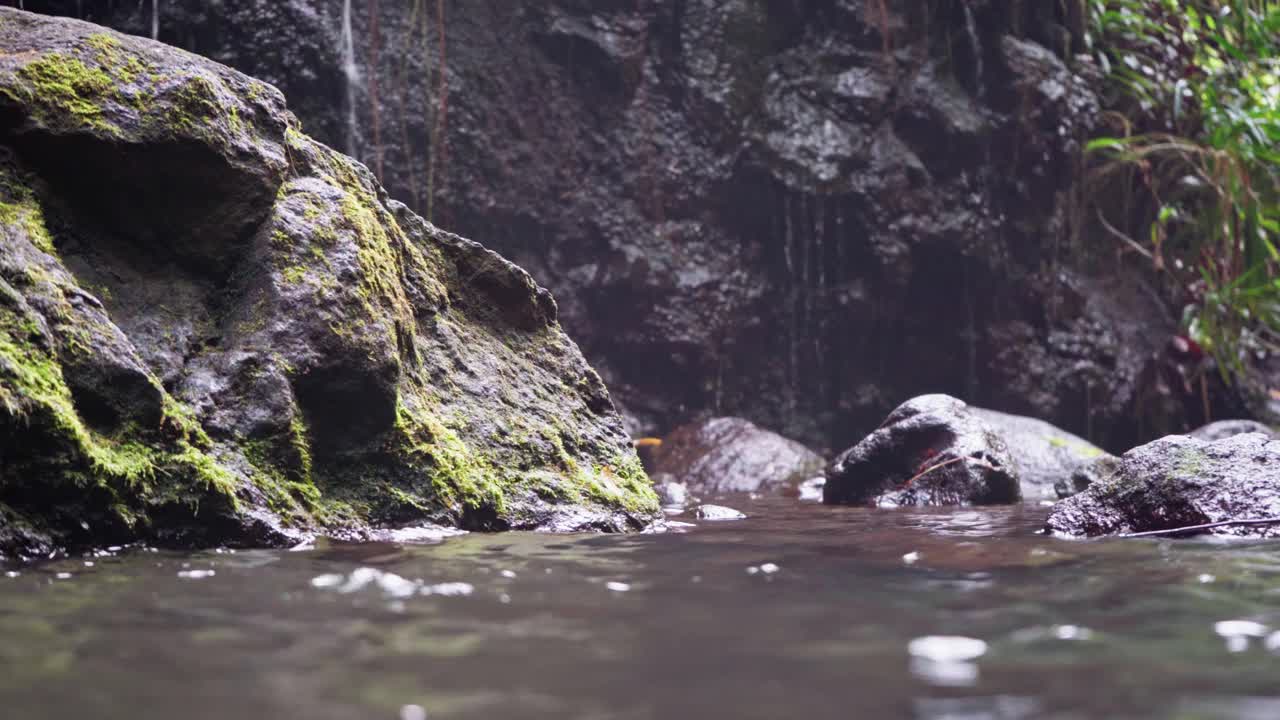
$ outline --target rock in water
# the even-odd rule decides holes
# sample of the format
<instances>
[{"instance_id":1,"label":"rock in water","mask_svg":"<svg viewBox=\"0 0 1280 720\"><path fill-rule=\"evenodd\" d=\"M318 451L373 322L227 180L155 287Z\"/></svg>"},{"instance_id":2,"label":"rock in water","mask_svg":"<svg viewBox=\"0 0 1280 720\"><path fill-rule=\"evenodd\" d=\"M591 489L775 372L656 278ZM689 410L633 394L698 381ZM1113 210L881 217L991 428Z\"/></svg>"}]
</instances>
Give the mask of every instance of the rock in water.
<instances>
[{"instance_id":1,"label":"rock in water","mask_svg":"<svg viewBox=\"0 0 1280 720\"><path fill-rule=\"evenodd\" d=\"M747 518L745 514L735 509L723 506L706 504L700 506L695 509L695 516L700 519L717 521L730 520L738 520Z\"/></svg>"},{"instance_id":2,"label":"rock in water","mask_svg":"<svg viewBox=\"0 0 1280 720\"><path fill-rule=\"evenodd\" d=\"M428 521L478 528L641 528L657 515L657 502L603 384L558 324L556 303L524 271L475 243L438 230L388 197L366 168L305 136L276 89L186 52L84 23L0 9L0 426L0 554L33 554L60 545L145 540L172 543L281 544L315 532L360 536L369 526Z\"/></svg>"},{"instance_id":3,"label":"rock in water","mask_svg":"<svg viewBox=\"0 0 1280 720\"><path fill-rule=\"evenodd\" d=\"M821 472L825 460L805 446L757 426L742 418L721 417L687 424L670 433L652 453L652 470L655 474L666 473L687 486L688 491L696 496L729 492L772 492L794 491L800 482Z\"/></svg>"},{"instance_id":4,"label":"rock in water","mask_svg":"<svg viewBox=\"0 0 1280 720\"><path fill-rule=\"evenodd\" d=\"M1067 496L1073 493L1075 486L1071 478L1092 463L1107 456L1106 452L1086 440L1042 420L973 407L969 407L972 412L1001 436L1009 450L1020 479L1023 498L1036 500Z\"/></svg>"},{"instance_id":5,"label":"rock in water","mask_svg":"<svg viewBox=\"0 0 1280 720\"><path fill-rule=\"evenodd\" d=\"M1122 456L1115 471L1086 490L1056 505L1048 521L1049 530L1069 535L1096 536L1162 530L1228 521L1280 517L1280 442L1262 433L1250 433L1210 442L1186 436L1169 436L1131 450ZM1209 531L1220 535L1274 537L1280 526L1222 526Z\"/></svg>"},{"instance_id":6,"label":"rock in water","mask_svg":"<svg viewBox=\"0 0 1280 720\"><path fill-rule=\"evenodd\" d=\"M1270 427L1260 422L1249 420L1223 420L1212 422L1192 431L1188 435L1197 439L1211 442L1246 433L1261 433L1273 437L1277 436L1275 431Z\"/></svg>"},{"instance_id":7,"label":"rock in water","mask_svg":"<svg viewBox=\"0 0 1280 720\"><path fill-rule=\"evenodd\" d=\"M1017 502L1021 496L1017 469L1003 440L960 400L946 395L927 395L911 399L894 410L876 431L842 454L828 467L824 503L884 506L997 504Z\"/></svg>"}]
</instances>

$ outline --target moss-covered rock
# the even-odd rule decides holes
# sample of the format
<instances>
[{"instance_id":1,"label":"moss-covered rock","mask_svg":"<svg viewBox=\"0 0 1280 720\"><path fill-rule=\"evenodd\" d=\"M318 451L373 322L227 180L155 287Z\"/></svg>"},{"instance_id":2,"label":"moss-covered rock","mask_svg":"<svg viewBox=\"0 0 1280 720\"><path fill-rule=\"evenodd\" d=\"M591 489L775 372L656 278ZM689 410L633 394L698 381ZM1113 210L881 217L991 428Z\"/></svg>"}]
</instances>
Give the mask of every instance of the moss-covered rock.
<instances>
[{"instance_id":1,"label":"moss-covered rock","mask_svg":"<svg viewBox=\"0 0 1280 720\"><path fill-rule=\"evenodd\" d=\"M477 528L622 529L642 527L655 517L657 503L602 382L558 325L556 303L525 272L475 243L441 231L389 199L366 168L303 135L277 90L208 61L172 48L74 21L49 19L0 8L0 463L0 554L35 554L57 546L142 539L177 543L286 543L318 532L359 538L370 526L432 521Z\"/></svg>"},{"instance_id":2,"label":"moss-covered rock","mask_svg":"<svg viewBox=\"0 0 1280 720\"><path fill-rule=\"evenodd\" d=\"M1049 530L1068 535L1096 536L1158 531L1212 524L1264 520L1280 517L1280 445L1271 434L1246 433L1210 442L1189 436L1169 436L1128 451L1082 492L1057 504L1048 520ZM1214 534L1248 537L1275 537L1276 525L1245 523L1206 528Z\"/></svg>"}]
</instances>

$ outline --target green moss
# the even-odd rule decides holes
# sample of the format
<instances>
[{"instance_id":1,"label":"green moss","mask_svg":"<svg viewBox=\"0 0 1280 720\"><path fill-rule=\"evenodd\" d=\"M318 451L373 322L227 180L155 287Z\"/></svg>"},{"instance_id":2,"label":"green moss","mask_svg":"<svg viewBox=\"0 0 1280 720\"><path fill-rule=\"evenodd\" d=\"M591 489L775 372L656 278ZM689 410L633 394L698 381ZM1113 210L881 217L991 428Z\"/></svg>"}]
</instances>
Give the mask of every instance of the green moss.
<instances>
[{"instance_id":1,"label":"green moss","mask_svg":"<svg viewBox=\"0 0 1280 720\"><path fill-rule=\"evenodd\" d=\"M0 407L10 417L27 426L36 426L62 450L41 461L63 468L64 476L84 488L98 488L110 498L110 509L128 528L147 521L146 506L180 501L194 505L203 499L217 498L220 503L235 509L236 478L206 452L189 441L208 442L189 414L179 410L179 404L166 397L165 418L180 427L183 437L169 441L146 429L129 426L108 437L86 426L78 414L57 357L48 349L35 321L0 306Z\"/></svg>"},{"instance_id":2,"label":"green moss","mask_svg":"<svg viewBox=\"0 0 1280 720\"><path fill-rule=\"evenodd\" d=\"M16 202L12 203L0 203L0 225L20 228L25 234L27 239L40 250L52 254L55 250L52 238L46 227L41 206L29 195Z\"/></svg>"},{"instance_id":3,"label":"green moss","mask_svg":"<svg viewBox=\"0 0 1280 720\"><path fill-rule=\"evenodd\" d=\"M437 502L456 511L487 507L501 514L505 509L505 500L498 474L486 458L465 443L456 432L430 411L411 410L402 404L397 411L396 429L398 450L410 467L424 474L429 480Z\"/></svg>"},{"instance_id":4,"label":"green moss","mask_svg":"<svg viewBox=\"0 0 1280 720\"><path fill-rule=\"evenodd\" d=\"M1066 449L1083 458L1093 458L1098 457L1104 454L1102 450L1090 445L1069 439L1051 435L1048 439L1049 444L1053 447Z\"/></svg>"},{"instance_id":5,"label":"green moss","mask_svg":"<svg viewBox=\"0 0 1280 720\"><path fill-rule=\"evenodd\" d=\"M104 118L103 102L114 90L113 79L100 67L90 67L78 58L56 53L50 53L25 65L17 73L26 85L22 89L27 96L16 98L31 108L36 118L50 125L70 125L91 128L114 135L120 135L119 128Z\"/></svg>"},{"instance_id":6,"label":"green moss","mask_svg":"<svg viewBox=\"0 0 1280 720\"><path fill-rule=\"evenodd\" d=\"M281 277L287 284L296 285L302 283L307 277L307 268L300 266L291 266L281 270Z\"/></svg>"}]
</instances>

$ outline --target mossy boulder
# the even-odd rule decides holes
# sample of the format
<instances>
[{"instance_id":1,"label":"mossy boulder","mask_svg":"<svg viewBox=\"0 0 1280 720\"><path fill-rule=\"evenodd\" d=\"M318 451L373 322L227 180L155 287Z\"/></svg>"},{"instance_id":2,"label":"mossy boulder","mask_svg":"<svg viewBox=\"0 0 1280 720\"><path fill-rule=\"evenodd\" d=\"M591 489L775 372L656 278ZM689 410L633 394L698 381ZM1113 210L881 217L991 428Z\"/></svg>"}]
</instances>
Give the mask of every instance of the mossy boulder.
<instances>
[{"instance_id":1,"label":"mossy boulder","mask_svg":"<svg viewBox=\"0 0 1280 720\"><path fill-rule=\"evenodd\" d=\"M1048 520L1048 529L1064 535L1099 536L1164 530L1244 520L1263 520L1280 517L1280 443L1269 434L1247 433L1211 442L1188 436L1169 436L1130 450L1107 473L1090 484L1086 490L1057 504ZM1274 537L1278 526L1261 524L1224 525L1209 529L1213 534L1250 537Z\"/></svg>"},{"instance_id":2,"label":"mossy boulder","mask_svg":"<svg viewBox=\"0 0 1280 720\"><path fill-rule=\"evenodd\" d=\"M282 544L317 534L360 537L373 527L430 521L480 529L639 529L655 518L658 504L603 384L558 324L556 303L525 272L476 243L443 232L389 199L368 169L304 135L276 89L184 51L84 24L0 8L0 554L31 555L62 546L142 540L186 544Z\"/></svg>"}]
</instances>

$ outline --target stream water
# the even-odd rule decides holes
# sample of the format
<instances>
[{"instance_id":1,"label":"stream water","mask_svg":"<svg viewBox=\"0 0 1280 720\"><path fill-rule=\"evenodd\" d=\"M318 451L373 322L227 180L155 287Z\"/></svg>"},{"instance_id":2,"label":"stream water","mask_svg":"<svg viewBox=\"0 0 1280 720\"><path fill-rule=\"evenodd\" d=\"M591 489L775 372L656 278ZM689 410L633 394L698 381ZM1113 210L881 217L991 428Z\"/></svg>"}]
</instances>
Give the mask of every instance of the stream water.
<instances>
[{"instance_id":1,"label":"stream water","mask_svg":"<svg viewBox=\"0 0 1280 720\"><path fill-rule=\"evenodd\" d=\"M745 521L701 522L684 532L632 536L463 535L432 544L323 544L308 550L175 553L139 548L7 569L0 577L0 709L12 720L66 719L446 718L906 718L964 720L1043 718L1278 718L1280 702L1280 546L1270 543L1153 540L1069 541L1038 536L1043 507L922 511L860 510L778 500L729 500L751 516Z\"/></svg>"}]
</instances>

